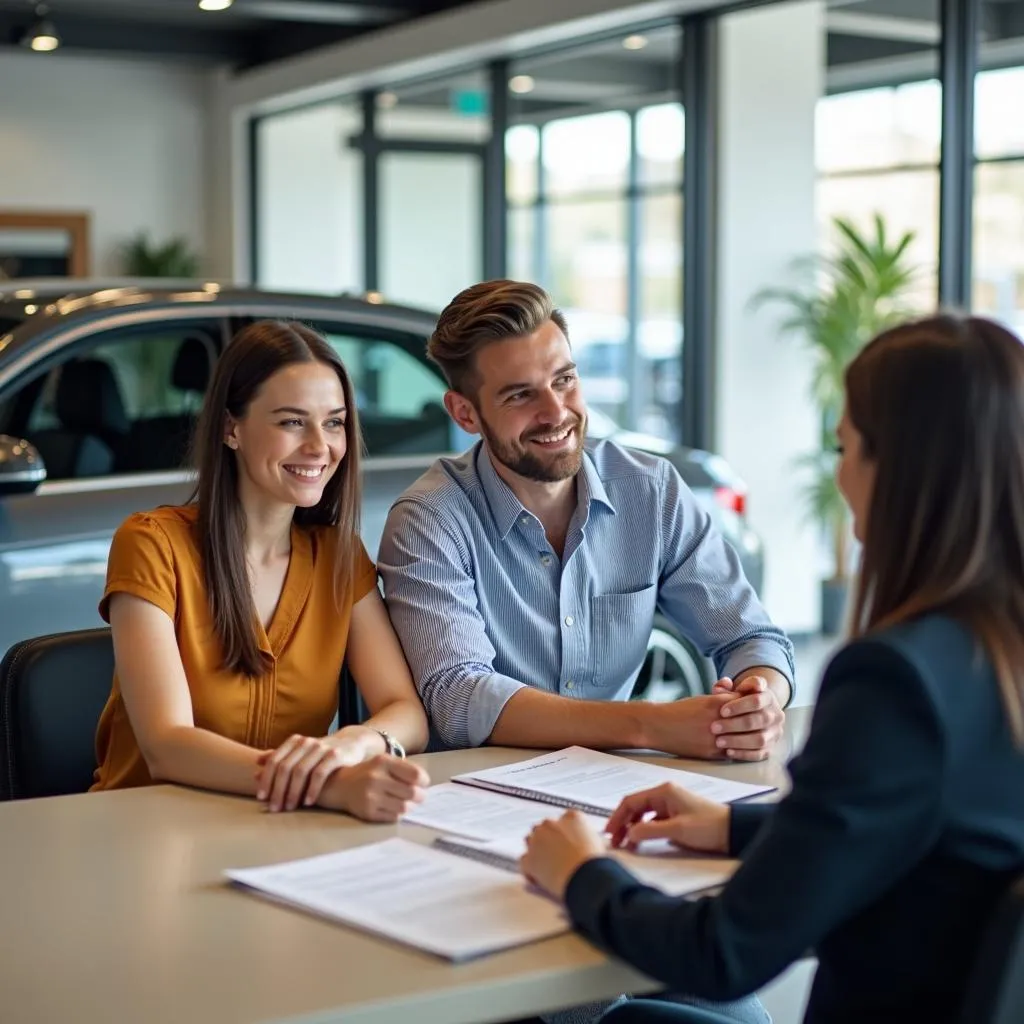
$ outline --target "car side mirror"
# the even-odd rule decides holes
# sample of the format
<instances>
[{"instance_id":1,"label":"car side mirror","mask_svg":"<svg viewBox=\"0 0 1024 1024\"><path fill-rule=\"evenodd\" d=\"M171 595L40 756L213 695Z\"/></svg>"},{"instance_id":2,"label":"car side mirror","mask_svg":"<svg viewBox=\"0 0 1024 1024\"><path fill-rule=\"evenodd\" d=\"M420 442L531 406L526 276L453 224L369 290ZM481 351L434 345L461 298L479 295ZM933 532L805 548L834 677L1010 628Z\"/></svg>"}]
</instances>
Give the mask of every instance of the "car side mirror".
<instances>
[{"instance_id":1,"label":"car side mirror","mask_svg":"<svg viewBox=\"0 0 1024 1024\"><path fill-rule=\"evenodd\" d=\"M0 497L33 492L47 477L45 465L37 449L28 441L0 433Z\"/></svg>"}]
</instances>

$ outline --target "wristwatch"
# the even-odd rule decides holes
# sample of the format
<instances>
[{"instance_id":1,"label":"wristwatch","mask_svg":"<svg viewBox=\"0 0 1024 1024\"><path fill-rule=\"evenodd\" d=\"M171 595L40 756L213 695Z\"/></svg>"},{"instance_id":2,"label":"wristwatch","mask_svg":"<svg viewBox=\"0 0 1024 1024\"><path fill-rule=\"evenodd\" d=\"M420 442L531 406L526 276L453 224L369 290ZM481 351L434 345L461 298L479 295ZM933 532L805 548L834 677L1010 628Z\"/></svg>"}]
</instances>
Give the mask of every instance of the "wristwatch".
<instances>
[{"instance_id":1,"label":"wristwatch","mask_svg":"<svg viewBox=\"0 0 1024 1024\"><path fill-rule=\"evenodd\" d=\"M376 730L385 741L387 754L404 759L406 758L406 753L404 748L401 743L386 731L380 729Z\"/></svg>"}]
</instances>

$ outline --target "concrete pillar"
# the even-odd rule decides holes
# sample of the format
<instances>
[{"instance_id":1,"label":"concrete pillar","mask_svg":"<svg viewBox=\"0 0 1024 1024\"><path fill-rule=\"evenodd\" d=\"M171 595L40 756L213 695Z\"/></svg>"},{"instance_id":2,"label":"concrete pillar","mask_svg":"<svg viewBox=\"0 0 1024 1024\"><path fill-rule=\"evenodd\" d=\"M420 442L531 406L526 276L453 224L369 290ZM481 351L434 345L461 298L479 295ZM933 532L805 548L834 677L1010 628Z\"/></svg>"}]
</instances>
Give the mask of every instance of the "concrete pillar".
<instances>
[{"instance_id":1,"label":"concrete pillar","mask_svg":"<svg viewBox=\"0 0 1024 1024\"><path fill-rule=\"evenodd\" d=\"M792 282L791 261L816 251L814 119L816 102L822 92L825 61L824 4L818 0L761 7L724 17L720 28L719 163L716 361L716 437L718 450L745 479L749 487L749 520L766 544L765 606L778 624L791 632L808 632L819 628L820 547L816 528L805 520L801 480L793 461L816 444L818 432L816 415L809 397L810 360L798 338L778 336L779 308L751 308L750 300L760 289Z\"/></svg>"}]
</instances>

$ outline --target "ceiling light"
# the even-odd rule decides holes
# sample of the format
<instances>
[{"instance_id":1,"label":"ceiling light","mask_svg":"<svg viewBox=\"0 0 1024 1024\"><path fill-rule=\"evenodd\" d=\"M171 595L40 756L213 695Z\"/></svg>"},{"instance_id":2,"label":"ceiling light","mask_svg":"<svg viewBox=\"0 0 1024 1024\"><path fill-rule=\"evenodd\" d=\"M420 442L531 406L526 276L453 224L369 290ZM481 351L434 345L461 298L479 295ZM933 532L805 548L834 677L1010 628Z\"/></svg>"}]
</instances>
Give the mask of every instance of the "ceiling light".
<instances>
[{"instance_id":1,"label":"ceiling light","mask_svg":"<svg viewBox=\"0 0 1024 1024\"><path fill-rule=\"evenodd\" d=\"M525 94L533 91L535 87L535 79L529 75L521 74L512 77L508 83L509 89L514 93L521 94Z\"/></svg>"},{"instance_id":2,"label":"ceiling light","mask_svg":"<svg viewBox=\"0 0 1024 1024\"><path fill-rule=\"evenodd\" d=\"M644 48L648 45L648 40L646 36L635 34L623 38L622 45L626 50L640 50Z\"/></svg>"},{"instance_id":3,"label":"ceiling light","mask_svg":"<svg viewBox=\"0 0 1024 1024\"><path fill-rule=\"evenodd\" d=\"M377 94L376 101L377 107L381 109L392 109L398 104L399 98L396 93L389 91L384 91Z\"/></svg>"},{"instance_id":4,"label":"ceiling light","mask_svg":"<svg viewBox=\"0 0 1024 1024\"><path fill-rule=\"evenodd\" d=\"M198 0L198 5L201 10L208 11L222 11L232 6L233 0Z\"/></svg>"},{"instance_id":5,"label":"ceiling light","mask_svg":"<svg viewBox=\"0 0 1024 1024\"><path fill-rule=\"evenodd\" d=\"M48 9L45 5L40 4L35 9L36 20L22 39L22 43L36 52L50 52L55 50L60 46L61 40L51 20L47 17Z\"/></svg>"}]
</instances>

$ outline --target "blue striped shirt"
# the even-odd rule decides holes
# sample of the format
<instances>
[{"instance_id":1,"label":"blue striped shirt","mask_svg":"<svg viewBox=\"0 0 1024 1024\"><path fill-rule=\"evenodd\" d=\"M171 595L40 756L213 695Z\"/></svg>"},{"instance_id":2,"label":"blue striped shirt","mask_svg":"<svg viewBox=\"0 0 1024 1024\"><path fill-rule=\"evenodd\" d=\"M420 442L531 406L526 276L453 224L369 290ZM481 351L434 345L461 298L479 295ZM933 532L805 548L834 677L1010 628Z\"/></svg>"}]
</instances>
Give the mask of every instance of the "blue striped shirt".
<instances>
[{"instance_id":1,"label":"blue striped shirt","mask_svg":"<svg viewBox=\"0 0 1024 1024\"><path fill-rule=\"evenodd\" d=\"M708 515L668 460L601 441L587 450L577 481L577 505L560 559L548 542L542 525L498 475L481 442L459 457L441 459L397 500L389 514L378 557L387 604L435 733L449 746L484 744L508 699L525 684L575 699L628 700L643 662L656 608L713 661L719 674L731 677L751 667L770 666L793 681L793 649L784 634L772 624L744 576L736 553L713 526Z\"/></svg>"}]
</instances>

